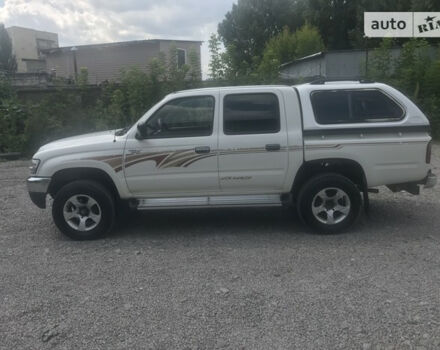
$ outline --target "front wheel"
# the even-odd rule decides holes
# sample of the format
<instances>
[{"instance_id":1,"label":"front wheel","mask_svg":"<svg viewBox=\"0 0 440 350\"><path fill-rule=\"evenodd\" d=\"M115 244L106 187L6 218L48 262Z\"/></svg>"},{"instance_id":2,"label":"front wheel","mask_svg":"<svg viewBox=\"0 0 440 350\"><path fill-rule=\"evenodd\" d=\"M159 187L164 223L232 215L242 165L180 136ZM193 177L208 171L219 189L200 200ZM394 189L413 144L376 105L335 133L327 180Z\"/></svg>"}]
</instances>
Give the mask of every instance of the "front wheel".
<instances>
[{"instance_id":1,"label":"front wheel","mask_svg":"<svg viewBox=\"0 0 440 350\"><path fill-rule=\"evenodd\" d=\"M316 176L307 182L303 187L298 197L297 209L299 214L303 221L313 229L322 233L337 233L343 231L352 225L359 215L361 204L361 198L359 190L353 182L342 175L329 173Z\"/></svg>"},{"instance_id":2,"label":"front wheel","mask_svg":"<svg viewBox=\"0 0 440 350\"><path fill-rule=\"evenodd\" d=\"M99 238L109 232L114 222L114 216L115 212L114 205L114 200L108 190L97 182L85 180L71 182L59 190L56 195L53 203L52 212L53 218L56 225L62 233L75 240L89 240Z\"/></svg>"}]
</instances>

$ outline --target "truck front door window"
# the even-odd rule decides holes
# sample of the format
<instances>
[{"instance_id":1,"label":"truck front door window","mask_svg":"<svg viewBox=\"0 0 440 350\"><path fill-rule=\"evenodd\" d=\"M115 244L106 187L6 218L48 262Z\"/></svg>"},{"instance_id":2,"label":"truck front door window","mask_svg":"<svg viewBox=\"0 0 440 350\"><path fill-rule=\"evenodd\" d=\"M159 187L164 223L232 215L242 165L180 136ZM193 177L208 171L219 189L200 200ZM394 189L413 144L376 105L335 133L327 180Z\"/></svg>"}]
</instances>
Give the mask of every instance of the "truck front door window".
<instances>
[{"instance_id":1,"label":"truck front door window","mask_svg":"<svg viewBox=\"0 0 440 350\"><path fill-rule=\"evenodd\" d=\"M168 138L187 137L208 136L212 134L214 111L214 98L211 96L198 96L194 97L181 98L170 101L160 108L145 124L144 131L146 138Z\"/></svg>"}]
</instances>

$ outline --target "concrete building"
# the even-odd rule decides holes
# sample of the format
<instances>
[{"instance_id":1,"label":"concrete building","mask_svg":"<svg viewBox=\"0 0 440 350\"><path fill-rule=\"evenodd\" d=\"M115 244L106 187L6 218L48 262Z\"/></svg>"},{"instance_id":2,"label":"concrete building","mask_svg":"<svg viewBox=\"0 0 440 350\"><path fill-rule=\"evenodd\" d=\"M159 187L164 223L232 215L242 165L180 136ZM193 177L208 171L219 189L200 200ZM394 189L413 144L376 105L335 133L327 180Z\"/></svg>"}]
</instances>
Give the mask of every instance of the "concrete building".
<instances>
[{"instance_id":1,"label":"concrete building","mask_svg":"<svg viewBox=\"0 0 440 350\"><path fill-rule=\"evenodd\" d=\"M42 51L44 54L46 62L46 69L48 73L54 74L58 77L74 79L76 75L80 72L81 68L87 68L88 73L89 84L98 84L106 81L119 80L122 68L137 67L144 71L148 71L148 66L152 59L162 52L167 55L172 44L176 45L177 51L177 59L179 67L188 62L188 53L194 49L200 58L201 41L164 40L158 39L154 39L101 44L72 46L68 47L50 48Z\"/></svg>"},{"instance_id":2,"label":"concrete building","mask_svg":"<svg viewBox=\"0 0 440 350\"><path fill-rule=\"evenodd\" d=\"M6 29L11 39L13 52L16 57L17 63L17 73L37 73L46 71L46 67L44 58L41 53L44 49L54 48L58 47L58 34L54 33L36 30L22 27L13 26Z\"/></svg>"},{"instance_id":3,"label":"concrete building","mask_svg":"<svg viewBox=\"0 0 440 350\"><path fill-rule=\"evenodd\" d=\"M339 79L346 78L355 78L364 77L369 62L374 54L373 50L367 50L357 49L355 50L343 50L323 52L319 52L293 61L282 65L280 68L280 75L282 79L303 79L307 80L315 77L322 76ZM393 48L391 54L393 59L398 57L400 53L400 48Z\"/></svg>"}]
</instances>

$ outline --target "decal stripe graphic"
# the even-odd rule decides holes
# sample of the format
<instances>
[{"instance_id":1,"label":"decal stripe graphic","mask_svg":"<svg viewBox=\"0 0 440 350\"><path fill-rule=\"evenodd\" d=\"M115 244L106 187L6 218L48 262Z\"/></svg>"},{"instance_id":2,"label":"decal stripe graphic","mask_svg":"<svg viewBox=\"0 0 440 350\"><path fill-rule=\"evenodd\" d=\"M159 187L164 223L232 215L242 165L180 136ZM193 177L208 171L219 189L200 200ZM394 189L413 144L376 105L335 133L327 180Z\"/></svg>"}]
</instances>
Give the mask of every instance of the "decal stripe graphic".
<instances>
[{"instance_id":1,"label":"decal stripe graphic","mask_svg":"<svg viewBox=\"0 0 440 350\"><path fill-rule=\"evenodd\" d=\"M156 152L152 153L147 153L136 155L132 155L126 156L125 161L125 167L128 167L136 164L142 162L146 161L151 160L155 161L156 165L156 166L162 162L169 154L168 152L164 153L165 152Z\"/></svg>"},{"instance_id":2,"label":"decal stripe graphic","mask_svg":"<svg viewBox=\"0 0 440 350\"><path fill-rule=\"evenodd\" d=\"M92 160L105 162L113 168L115 172L119 172L123 170L123 165L126 168L142 162L150 161L154 161L158 169L177 167L187 167L198 161L219 155L235 155L255 153L264 153L269 152L263 147L257 147L255 148L245 148L227 149L213 150L212 152L205 154L196 153L194 148L175 151L168 151L134 154L125 155L125 164L123 164L123 156L117 154L87 158L84 160ZM383 144L395 144L397 145L409 143L426 143L426 141L416 140L394 141L374 142L343 142L336 144L320 144L312 143L306 139L304 147L305 150L332 149L339 149L345 146L363 146ZM281 147L280 152L291 151L303 151L303 146ZM418 126L410 128L408 131L418 131L422 129L426 130L426 127L421 128ZM395 128L380 128L389 131Z\"/></svg>"},{"instance_id":3,"label":"decal stripe graphic","mask_svg":"<svg viewBox=\"0 0 440 350\"><path fill-rule=\"evenodd\" d=\"M335 135L359 134L360 133L364 134L385 133L396 133L401 132L405 133L416 132L430 132L430 125L404 125L402 126L385 126L381 127L345 128L332 128L310 129L305 129L303 132L304 137L309 136Z\"/></svg>"},{"instance_id":4,"label":"decal stripe graphic","mask_svg":"<svg viewBox=\"0 0 440 350\"><path fill-rule=\"evenodd\" d=\"M115 172L122 170L122 154L118 155L111 155L92 157L88 158L84 158L84 160L92 160L105 162L113 168Z\"/></svg>"},{"instance_id":5,"label":"decal stripe graphic","mask_svg":"<svg viewBox=\"0 0 440 350\"><path fill-rule=\"evenodd\" d=\"M198 155L198 157L193 157L192 159L188 160L184 163L182 165L183 167L187 167L197 161L200 160L211 157L211 156L216 155L214 154L212 155Z\"/></svg>"},{"instance_id":6,"label":"decal stripe graphic","mask_svg":"<svg viewBox=\"0 0 440 350\"><path fill-rule=\"evenodd\" d=\"M219 155L231 155L238 154L261 153L267 152L266 148L260 147L258 148L223 149L206 154L200 154L195 152L194 149L186 149L178 151L145 153L141 154L130 154L125 156L125 168L132 166L136 164L148 161L154 161L157 168L187 167L196 162L201 160ZM89 158L86 158L90 160L102 161L110 165L114 170L116 172L122 171L123 168L122 155L109 155ZM282 147L280 151L287 151L289 147ZM291 150L302 148L300 147L290 147Z\"/></svg>"}]
</instances>

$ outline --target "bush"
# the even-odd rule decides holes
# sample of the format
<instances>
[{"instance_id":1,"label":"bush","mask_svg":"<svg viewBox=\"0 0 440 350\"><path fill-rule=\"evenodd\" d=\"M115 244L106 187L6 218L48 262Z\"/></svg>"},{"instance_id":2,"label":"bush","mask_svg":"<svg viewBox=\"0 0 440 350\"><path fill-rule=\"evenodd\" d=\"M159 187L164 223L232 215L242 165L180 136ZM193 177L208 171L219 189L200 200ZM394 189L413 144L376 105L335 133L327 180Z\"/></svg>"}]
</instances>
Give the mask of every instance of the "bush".
<instances>
[{"instance_id":1,"label":"bush","mask_svg":"<svg viewBox=\"0 0 440 350\"><path fill-rule=\"evenodd\" d=\"M40 103L28 107L28 117L26 122L25 135L25 150L31 152L35 151L41 145L56 139L97 130L99 125L94 107L87 107L83 101L81 91L69 92L60 90L54 94L44 99ZM99 126L106 126L104 123Z\"/></svg>"},{"instance_id":2,"label":"bush","mask_svg":"<svg viewBox=\"0 0 440 350\"><path fill-rule=\"evenodd\" d=\"M86 68L82 68L78 77L76 86L62 87L35 103L19 101L7 78L0 79L0 152L11 152L16 151L31 155L43 144L64 137L100 130L120 128L131 125L139 119L145 112L167 94L180 89L199 87L201 78L199 58L196 52L189 52L189 64L182 67L177 67L177 53L175 45L171 45L168 62L163 53L150 62L148 74L136 67L127 69L121 73L121 81L103 84L98 98L93 95L87 85L88 73Z\"/></svg>"},{"instance_id":3,"label":"bush","mask_svg":"<svg viewBox=\"0 0 440 350\"><path fill-rule=\"evenodd\" d=\"M8 80L4 77L0 79L0 153L17 152L22 152L24 147L24 132L27 115L25 108L19 103L15 94L12 89Z\"/></svg>"},{"instance_id":4,"label":"bush","mask_svg":"<svg viewBox=\"0 0 440 350\"><path fill-rule=\"evenodd\" d=\"M7 98L1 100L0 107L0 153L16 152L20 152L24 151L25 136L24 133L27 114L24 108L17 102L15 98Z\"/></svg>"},{"instance_id":5,"label":"bush","mask_svg":"<svg viewBox=\"0 0 440 350\"><path fill-rule=\"evenodd\" d=\"M440 96L429 96L420 101L420 107L430 120L431 127L432 133L433 138L439 140L440 138Z\"/></svg>"}]
</instances>

